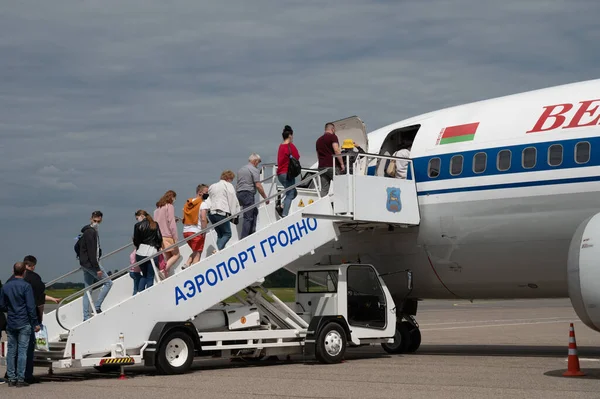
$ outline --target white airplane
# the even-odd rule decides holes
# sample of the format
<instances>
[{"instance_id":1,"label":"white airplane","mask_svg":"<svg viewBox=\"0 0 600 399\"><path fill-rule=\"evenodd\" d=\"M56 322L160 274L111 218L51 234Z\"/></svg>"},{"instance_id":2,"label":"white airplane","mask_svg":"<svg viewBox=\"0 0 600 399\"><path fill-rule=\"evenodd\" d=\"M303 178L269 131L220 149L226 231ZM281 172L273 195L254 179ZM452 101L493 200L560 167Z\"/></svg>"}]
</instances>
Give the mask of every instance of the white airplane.
<instances>
[{"instance_id":1,"label":"white airplane","mask_svg":"<svg viewBox=\"0 0 600 399\"><path fill-rule=\"evenodd\" d=\"M586 325L600 332L600 243L594 242L600 235L600 154L600 79L522 93L444 109L407 119L376 130L366 135L363 123L355 117L335 122L339 141L350 137L368 153L393 154L404 140L412 143L411 152L421 221L417 227L402 228L349 223L335 247L320 248L321 264L360 262L375 264L386 282L405 321L398 325L397 344L386 348L389 352L413 352L420 346L421 337L414 316L417 311L417 301L424 299L570 298L577 314ZM413 272L414 286L411 292L406 289L406 268ZM369 173L382 175L386 165L370 163ZM307 265L304 257L286 268L293 270ZM300 190L298 199L306 201L311 193Z\"/></svg>"}]
</instances>

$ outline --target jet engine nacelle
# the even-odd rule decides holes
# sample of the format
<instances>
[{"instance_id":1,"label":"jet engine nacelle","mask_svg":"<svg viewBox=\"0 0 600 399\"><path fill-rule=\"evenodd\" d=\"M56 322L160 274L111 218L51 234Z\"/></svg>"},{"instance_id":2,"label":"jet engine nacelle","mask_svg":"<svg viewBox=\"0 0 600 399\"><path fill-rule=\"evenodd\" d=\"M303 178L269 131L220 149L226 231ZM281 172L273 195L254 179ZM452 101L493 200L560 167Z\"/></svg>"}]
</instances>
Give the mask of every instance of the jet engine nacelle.
<instances>
[{"instance_id":1,"label":"jet engine nacelle","mask_svg":"<svg viewBox=\"0 0 600 399\"><path fill-rule=\"evenodd\" d=\"M600 212L584 221L578 228L573 236L569 250L568 261L568 290L571 302L579 318L589 327L600 332Z\"/></svg>"}]
</instances>

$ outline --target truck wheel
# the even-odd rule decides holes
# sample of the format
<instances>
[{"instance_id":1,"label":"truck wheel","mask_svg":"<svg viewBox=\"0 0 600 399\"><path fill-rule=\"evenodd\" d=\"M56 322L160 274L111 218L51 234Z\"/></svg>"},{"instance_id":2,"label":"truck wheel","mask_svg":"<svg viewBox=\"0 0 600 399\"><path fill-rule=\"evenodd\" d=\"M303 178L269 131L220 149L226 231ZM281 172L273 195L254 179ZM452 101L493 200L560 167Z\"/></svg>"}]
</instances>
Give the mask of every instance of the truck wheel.
<instances>
[{"instance_id":1,"label":"truck wheel","mask_svg":"<svg viewBox=\"0 0 600 399\"><path fill-rule=\"evenodd\" d=\"M187 372L190 368L193 361L195 351L192 339L188 334L182 331L173 331L166 335L161 341L157 355L156 367L160 373L169 375L176 374L181 374Z\"/></svg>"},{"instance_id":2,"label":"truck wheel","mask_svg":"<svg viewBox=\"0 0 600 399\"><path fill-rule=\"evenodd\" d=\"M420 346L421 342L421 336L420 329L415 327L411 324L410 323L405 321L403 324L406 323L407 328L409 332L410 340L409 338L409 343L406 350L406 353L413 353L417 351Z\"/></svg>"},{"instance_id":3,"label":"truck wheel","mask_svg":"<svg viewBox=\"0 0 600 399\"><path fill-rule=\"evenodd\" d=\"M322 328L317 338L315 348L315 355L318 361L327 364L339 363L342 359L345 353L347 342L345 331L338 323L330 322Z\"/></svg>"},{"instance_id":4,"label":"truck wheel","mask_svg":"<svg viewBox=\"0 0 600 399\"><path fill-rule=\"evenodd\" d=\"M386 352L391 354L395 354L406 353L410 345L411 341L411 336L407 323L400 322L396 324L396 331L394 337L394 342L390 344L388 343L382 343L381 345Z\"/></svg>"}]
</instances>

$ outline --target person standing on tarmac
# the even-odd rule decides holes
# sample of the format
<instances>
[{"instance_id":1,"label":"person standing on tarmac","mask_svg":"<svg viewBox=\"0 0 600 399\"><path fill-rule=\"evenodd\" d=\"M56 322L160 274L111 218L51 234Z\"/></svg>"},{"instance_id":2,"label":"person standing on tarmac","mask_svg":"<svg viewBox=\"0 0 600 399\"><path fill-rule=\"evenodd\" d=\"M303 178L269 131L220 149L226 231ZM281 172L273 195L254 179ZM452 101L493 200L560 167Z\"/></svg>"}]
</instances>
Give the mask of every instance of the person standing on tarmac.
<instances>
[{"instance_id":1,"label":"person standing on tarmac","mask_svg":"<svg viewBox=\"0 0 600 399\"><path fill-rule=\"evenodd\" d=\"M2 332L6 330L6 325L7 321L5 316L4 309L0 308L0 340L2 336ZM0 281L0 299L2 296L2 281ZM0 378L0 385L6 383L6 379ZM5 375L5 378L7 378L7 375Z\"/></svg>"},{"instance_id":2,"label":"person standing on tarmac","mask_svg":"<svg viewBox=\"0 0 600 399\"><path fill-rule=\"evenodd\" d=\"M27 353L32 333L40 331L40 324L37 318L35 303L32 286L24 281L24 276L26 268L23 262L18 262L13 265L14 278L9 281L4 285L0 297L0 310L8 312L7 325L8 344L6 360L7 370L7 375L9 382L9 386L20 387L26 387L30 385L25 380L25 373L27 362Z\"/></svg>"},{"instance_id":3,"label":"person standing on tarmac","mask_svg":"<svg viewBox=\"0 0 600 399\"><path fill-rule=\"evenodd\" d=\"M23 262L26 268L24 279L24 281L31 285L33 292L36 309L36 313L40 325L42 324L44 313L44 306L46 301L51 301L55 303L59 303L59 299L46 295L45 291L46 289L44 282L42 280L40 275L35 272L37 262L37 258L31 254L24 257ZM41 382L33 376L34 366L35 334L33 330L27 351L27 360L25 372L25 382L31 384ZM12 276L9 281L16 277Z\"/></svg>"}]
</instances>

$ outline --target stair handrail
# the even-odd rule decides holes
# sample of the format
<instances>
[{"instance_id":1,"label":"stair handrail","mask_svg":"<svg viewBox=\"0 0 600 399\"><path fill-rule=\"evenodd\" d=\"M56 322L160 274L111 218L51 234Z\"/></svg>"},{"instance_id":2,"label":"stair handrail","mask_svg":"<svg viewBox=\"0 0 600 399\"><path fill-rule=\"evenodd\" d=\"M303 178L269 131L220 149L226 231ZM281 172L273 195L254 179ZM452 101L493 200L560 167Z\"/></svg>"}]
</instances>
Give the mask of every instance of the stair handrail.
<instances>
[{"instance_id":1,"label":"stair handrail","mask_svg":"<svg viewBox=\"0 0 600 399\"><path fill-rule=\"evenodd\" d=\"M296 187L320 176L327 172L327 168L283 190L268 197L253 205L242 210L241 211L226 218L217 223L213 224L190 236L183 239L160 251L152 255L134 263L105 278L66 297L60 300L56 309L55 316L58 324L66 331L70 331L70 329L65 327L61 322L59 318L59 313L60 309L64 304L72 299L77 297L81 294L86 295L87 291L91 291L96 288L102 286L106 281L115 279L125 274L127 274L130 268L138 266L148 261L149 258L153 259L160 255L170 251L175 247L179 247L201 234L205 234L213 230L217 227L238 217L244 213L260 207L268 201L295 189ZM123 250L125 246L113 252ZM80 269L70 272L71 274ZM322 197L319 192L319 199Z\"/></svg>"},{"instance_id":2,"label":"stair handrail","mask_svg":"<svg viewBox=\"0 0 600 399\"><path fill-rule=\"evenodd\" d=\"M45 284L46 289L61 280L81 270L81 266L80 266L63 275L54 279L49 282ZM129 244L123 246L117 249L112 251L107 254L100 257L98 261L101 261L130 247L134 244L133 243L129 243Z\"/></svg>"},{"instance_id":3,"label":"stair handrail","mask_svg":"<svg viewBox=\"0 0 600 399\"><path fill-rule=\"evenodd\" d=\"M366 153L357 153L354 163L354 166L358 165L361 158L366 158L367 169L368 171L368 165L371 159L375 159L395 161L402 160L407 161L409 165L411 172L411 179L409 179L407 175L407 180L411 180L415 180L414 165L414 160L410 158L393 156L394 155L386 155ZM350 155L348 154L341 154L344 155Z\"/></svg>"},{"instance_id":4,"label":"stair handrail","mask_svg":"<svg viewBox=\"0 0 600 399\"><path fill-rule=\"evenodd\" d=\"M82 267L78 265L78 267L56 278L45 284L45 287L48 288L60 281L80 271ZM129 243L100 257L99 261L105 260L107 258L133 246L133 243ZM276 173L272 175L261 180L260 183L264 183L270 180L272 180L276 185L277 181L277 175ZM272 167L276 166L276 163L265 163L261 165L262 170L266 170L268 167ZM302 173L309 171L316 171L312 169L307 169L303 168ZM268 194L271 195L271 193Z\"/></svg>"}]
</instances>

